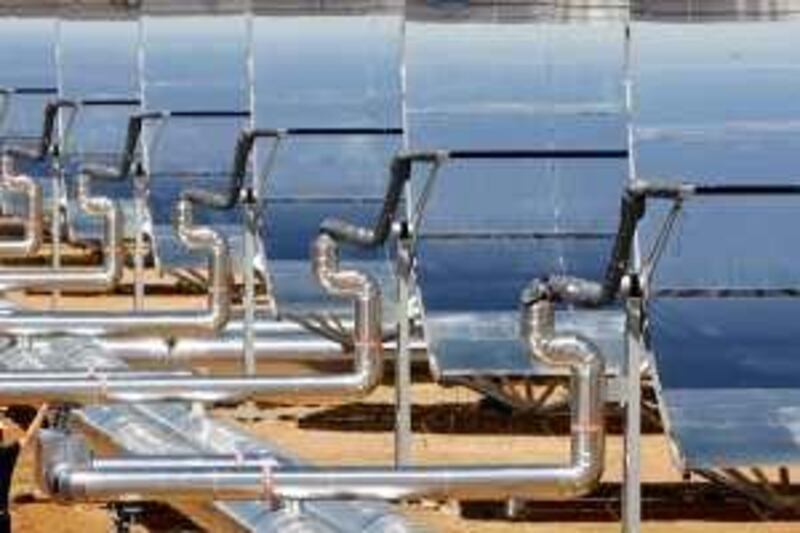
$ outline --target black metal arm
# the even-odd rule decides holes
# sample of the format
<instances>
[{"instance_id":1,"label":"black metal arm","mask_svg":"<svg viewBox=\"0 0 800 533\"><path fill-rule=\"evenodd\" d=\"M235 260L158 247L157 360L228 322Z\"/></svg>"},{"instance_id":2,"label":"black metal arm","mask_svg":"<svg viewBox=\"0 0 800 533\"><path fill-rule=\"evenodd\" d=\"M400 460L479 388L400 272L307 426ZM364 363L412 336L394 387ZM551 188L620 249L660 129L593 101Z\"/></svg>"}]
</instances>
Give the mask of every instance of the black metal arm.
<instances>
[{"instance_id":1,"label":"black metal arm","mask_svg":"<svg viewBox=\"0 0 800 533\"><path fill-rule=\"evenodd\" d=\"M383 244L388 236L396 216L396 212L401 200L405 183L410 179L412 167L415 162L432 162L448 160L511 159L587 159L627 158L628 154L627 150L581 150L571 149L521 150L462 150L400 153L392 160L390 181L384 199L382 210L372 228L361 227L339 219L330 218L323 221L320 230L338 240L365 248L377 247Z\"/></svg>"},{"instance_id":2,"label":"black metal arm","mask_svg":"<svg viewBox=\"0 0 800 533\"><path fill-rule=\"evenodd\" d=\"M260 129L246 130L241 133L236 144L228 189L224 192L218 193L196 188L187 189L182 193L182 197L193 202L204 205L213 209L224 210L233 208L240 200L249 158L256 140L263 138L275 138L294 136L329 136L352 135L393 135L402 134L402 129L396 128L346 128L298 128L276 129Z\"/></svg>"},{"instance_id":3,"label":"black metal arm","mask_svg":"<svg viewBox=\"0 0 800 533\"><path fill-rule=\"evenodd\" d=\"M278 138L281 134L280 130L257 129L259 130L245 130L240 134L235 147L233 163L227 191L219 193L197 188L190 188L183 191L181 197L196 204L219 210L225 210L233 208L239 201L244 183L248 163L255 141L259 138Z\"/></svg>"},{"instance_id":4,"label":"black metal arm","mask_svg":"<svg viewBox=\"0 0 800 533\"><path fill-rule=\"evenodd\" d=\"M704 185L681 183L656 183L640 181L628 186L624 192L621 204L619 225L610 260L602 283L569 276L554 276L549 278L534 280L524 291L522 298L524 304L531 304L538 300L547 299L551 301L565 302L586 307L596 307L608 304L616 298L619 293L623 277L629 268L633 242L638 224L645 214L647 198L679 201L694 196L777 196L800 195L800 185L784 184L760 184Z\"/></svg>"},{"instance_id":5,"label":"black metal arm","mask_svg":"<svg viewBox=\"0 0 800 533\"><path fill-rule=\"evenodd\" d=\"M179 111L155 111L143 113L130 119L125 148L118 172L113 173L110 177L119 178L127 176L133 164L135 151L144 121L155 119L179 118L246 118L250 116L250 112L245 110L183 110ZM229 205L228 195L212 193L201 189L189 189L181 193L181 197L195 203L205 205L213 208L226 209L234 204ZM240 185L236 187L237 193L241 186ZM237 141L237 154L239 150ZM232 181L236 181L235 175ZM247 151L248 155L250 147Z\"/></svg>"},{"instance_id":6,"label":"black metal arm","mask_svg":"<svg viewBox=\"0 0 800 533\"><path fill-rule=\"evenodd\" d=\"M328 218L323 221L320 228L321 233L327 234L336 240L364 248L374 248L382 245L388 237L396 217L398 208L402 199L405 185L410 179L414 162L434 162L446 157L446 152L417 152L415 153L401 153L395 156L390 167L390 179L385 195L381 211L374 225L370 228L355 225L344 220L333 218Z\"/></svg>"},{"instance_id":7,"label":"black metal arm","mask_svg":"<svg viewBox=\"0 0 800 533\"><path fill-rule=\"evenodd\" d=\"M126 179L130 175L135 159L136 151L141 135L144 123L149 120L158 120L163 118L164 114L160 112L146 112L136 114L130 117L128 121L128 125L121 158L117 168L101 165L86 164L82 167L82 171L94 178L114 181Z\"/></svg>"},{"instance_id":8,"label":"black metal arm","mask_svg":"<svg viewBox=\"0 0 800 533\"><path fill-rule=\"evenodd\" d=\"M163 120L169 118L205 118L244 117L250 116L248 111L222 111L218 110L176 111L149 111L132 115L129 119L122 155L119 164L116 168L104 165L85 164L81 170L93 178L115 181L126 179L131 173L136 157L136 150L139 144L144 123L153 120ZM80 101L82 106L135 106L141 104L140 100L121 98L119 99L89 100ZM192 195L197 202L207 204L206 191L197 190Z\"/></svg>"},{"instance_id":9,"label":"black metal arm","mask_svg":"<svg viewBox=\"0 0 800 533\"><path fill-rule=\"evenodd\" d=\"M59 111L63 109L71 109L75 111L80 107L123 106L132 106L141 104L139 99L89 99L77 101L68 99L56 99L46 104L44 111L43 126L39 145L36 150L12 146L7 149L7 153L15 156L27 158L38 162L48 156L53 148L58 115ZM58 91L52 88L22 87L9 90L11 94L25 94L44 95L51 94Z\"/></svg>"},{"instance_id":10,"label":"black metal arm","mask_svg":"<svg viewBox=\"0 0 800 533\"><path fill-rule=\"evenodd\" d=\"M536 279L527 286L521 297L523 305L529 305L541 300L547 300L555 302L564 302L584 307L599 307L609 304L617 297L623 277L629 269L632 246L638 224L645 212L645 196L629 188L624 191L621 202L619 223L609 262L602 282L570 276L559 275L541 279Z\"/></svg>"},{"instance_id":11,"label":"black metal arm","mask_svg":"<svg viewBox=\"0 0 800 533\"><path fill-rule=\"evenodd\" d=\"M77 109L77 103L71 100L59 99L47 103L45 107L42 131L38 147L35 149L29 149L25 147L15 146L10 146L5 149L6 153L16 157L26 158L35 161L40 161L46 158L52 151L58 114L61 109L69 108L73 109Z\"/></svg>"}]
</instances>

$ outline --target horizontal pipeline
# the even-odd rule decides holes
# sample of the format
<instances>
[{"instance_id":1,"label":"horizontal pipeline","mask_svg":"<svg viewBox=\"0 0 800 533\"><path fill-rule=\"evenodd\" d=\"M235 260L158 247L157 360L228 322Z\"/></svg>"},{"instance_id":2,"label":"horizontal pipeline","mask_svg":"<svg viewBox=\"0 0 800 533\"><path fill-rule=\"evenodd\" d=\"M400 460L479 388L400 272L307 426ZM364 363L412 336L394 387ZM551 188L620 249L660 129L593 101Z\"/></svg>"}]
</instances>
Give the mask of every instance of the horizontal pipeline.
<instances>
[{"instance_id":1,"label":"horizontal pipeline","mask_svg":"<svg viewBox=\"0 0 800 533\"><path fill-rule=\"evenodd\" d=\"M523 331L533 357L547 364L570 367L572 374L571 417L572 434L570 460L562 464L549 465L429 466L395 468L387 467L349 467L313 468L291 465L277 465L269 458L244 458L237 462L230 457L197 457L178 460L168 466L164 457L140 458L91 459L87 450L70 449L68 438L45 438L40 444L42 478L48 491L58 498L69 501L114 499L133 494L143 498L160 498L174 501L187 500L244 500L375 499L398 500L416 498L499 499L515 497L532 498L566 498L584 494L594 488L601 477L604 465L603 386L604 362L598 350L589 342L579 337L555 335L552 302L542 301L524 309Z\"/></svg>"},{"instance_id":2,"label":"horizontal pipeline","mask_svg":"<svg viewBox=\"0 0 800 533\"><path fill-rule=\"evenodd\" d=\"M211 285L207 309L200 311L164 311L124 313L94 312L65 312L56 314L36 311L21 311L0 315L0 331L18 335L52 334L87 335L91 336L106 335L139 335L172 337L176 336L209 334L220 330L228 320L230 309L230 264L227 243L219 234L209 228L193 225L191 205L188 201L180 201L177 209L176 230L183 244L192 250L209 252L211 259Z\"/></svg>"},{"instance_id":3,"label":"horizontal pipeline","mask_svg":"<svg viewBox=\"0 0 800 533\"><path fill-rule=\"evenodd\" d=\"M110 379L91 376L84 379L66 380L45 380L41 379L0 381L0 402L61 402L98 403L118 401L138 402L143 401L176 400L215 402L251 399L270 401L305 402L329 398L341 399L365 395L376 387L383 375L383 360L380 295L378 284L368 275L352 270L340 270L336 242L323 234L315 242L312 254L313 270L318 282L331 295L353 300L355 308L353 334L354 368L348 373L302 376L243 376L151 378L145 379ZM162 317L161 327L168 327L171 315L167 314ZM0 316L0 325L7 319Z\"/></svg>"},{"instance_id":4,"label":"horizontal pipeline","mask_svg":"<svg viewBox=\"0 0 800 533\"><path fill-rule=\"evenodd\" d=\"M19 381L32 381L40 380L45 383L55 380L83 380L91 378L100 379L144 379L186 377L193 375L190 371L186 370L157 371L137 370L125 368L100 368L96 369L66 369L62 370L52 369L28 370L12 370L0 371L0 382Z\"/></svg>"},{"instance_id":5,"label":"horizontal pipeline","mask_svg":"<svg viewBox=\"0 0 800 533\"><path fill-rule=\"evenodd\" d=\"M117 203L105 197L91 197L89 191L89 177L83 174L79 181L78 199L81 210L89 216L104 218L104 261L102 265L90 267L0 267L0 290L27 288L39 288L69 290L106 290L116 285L122 276L123 254L122 238L123 218L121 210ZM5 315L4 319L15 315ZM38 224L42 224L40 218Z\"/></svg>"}]
</instances>

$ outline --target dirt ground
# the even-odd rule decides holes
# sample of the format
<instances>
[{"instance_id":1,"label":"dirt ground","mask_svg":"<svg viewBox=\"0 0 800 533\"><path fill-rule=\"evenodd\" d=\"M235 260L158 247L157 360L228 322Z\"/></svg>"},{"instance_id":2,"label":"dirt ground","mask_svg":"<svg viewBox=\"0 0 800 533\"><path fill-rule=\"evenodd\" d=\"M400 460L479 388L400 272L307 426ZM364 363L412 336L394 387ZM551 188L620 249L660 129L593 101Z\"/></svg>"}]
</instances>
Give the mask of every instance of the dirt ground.
<instances>
[{"instance_id":1,"label":"dirt ground","mask_svg":"<svg viewBox=\"0 0 800 533\"><path fill-rule=\"evenodd\" d=\"M489 411L479 406L477 394L459 387L445 389L431 384L419 384L414 387L415 438L413 444L413 460L420 464L451 463L538 463L563 461L568 451L568 440L559 429ZM393 459L392 408L393 388L382 387L363 404L315 410L287 408L270 411L268 418L252 425L253 432L310 461L319 464L389 464ZM552 504L525 510L517 520L511 521L504 517L502 505L491 505L489 510L443 502L427 502L406 506L403 511L416 522L442 532L482 531L495 533L508 532L620 532L617 495L622 469L622 438L618 433L610 436L607 447L607 465L602 484L615 493L607 501L598 505ZM800 532L800 521L762 521L760 517L743 508L740 501L716 511L704 508L708 498L686 502L679 487L683 476L673 465L667 440L658 433L643 437L643 483L667 494L658 496L656 518L644 521L643 532L662 533L677 531L713 533L742 532ZM692 482L692 486L709 487L704 483ZM547 436L551 429L562 436Z\"/></svg>"},{"instance_id":2,"label":"dirt ground","mask_svg":"<svg viewBox=\"0 0 800 533\"><path fill-rule=\"evenodd\" d=\"M427 383L416 383L413 390L415 434L413 444L413 461L417 464L495 462L559 462L567 456L568 441L564 415L545 422L531 415L513 417L481 404L477 395L461 387L443 388ZM277 407L262 410L262 420L246 423L253 433L268 440L315 464L390 464L393 458L393 389L383 385L364 402L336 407L297 408ZM719 533L738 532L800 532L800 517L790 516L764 521L765 516L740 498L693 479L687 483L673 465L669 445L661 433L655 431L643 437L644 531L648 533L685 532ZM522 506L514 520L509 520L501 504L458 504L451 502L420 502L403 506L402 511L413 521L432 530L449 532L614 532L619 531L619 482L621 474L622 444L618 428L608 437L606 469L599 493L581 501L558 504L542 502ZM111 514L100 505L63 506L50 500L36 490L32 449L24 451L12 488L12 512L15 531L92 533L112 530ZM130 295L102 299L104 309L130 309ZM62 307L84 308L99 303L94 298L62 298ZM51 302L47 295L21 297L26 305L47 308ZM150 308L177 307L174 298L149 298ZM215 415L234 420L236 412L230 409L217 409ZM181 300L183 305L196 306L204 298L192 297ZM20 431L10 424L11 437Z\"/></svg>"},{"instance_id":3,"label":"dirt ground","mask_svg":"<svg viewBox=\"0 0 800 533\"><path fill-rule=\"evenodd\" d=\"M565 457L568 442L559 426L558 416L550 426L522 417L512 417L478 403L478 397L464 388L443 388L430 384L416 384L414 388L415 436L413 446L413 460L419 464L484 462L555 462ZM392 410L393 390L385 385L364 402L336 407L298 408L281 407L264 409L260 420L246 423L252 432L303 458L318 464L389 464L393 457ZM536 504L525 506L515 521L504 516L504 507L497 504L469 504L461 506L452 502L420 502L403 506L402 512L420 526L448 533L477 531L494 533L515 532L615 532L620 530L617 514L622 445L620 435L612 434L608 442L606 470L600 495L584 503ZM765 521L737 498L720 496L718 490L708 497L695 489L709 487L695 480L681 484L681 474L673 466L666 440L658 433L644 436L643 455L644 492L658 493L646 507L643 531L650 533L683 532L723 533L734 532L800 532L800 521ZM87 533L109 531L113 526L109 513L101 506L84 505L68 507L50 501L36 490L33 451L28 449L21 459L12 490L14 531L47 532L59 531ZM237 412L232 409L217 409L216 416L235 420Z\"/></svg>"}]
</instances>

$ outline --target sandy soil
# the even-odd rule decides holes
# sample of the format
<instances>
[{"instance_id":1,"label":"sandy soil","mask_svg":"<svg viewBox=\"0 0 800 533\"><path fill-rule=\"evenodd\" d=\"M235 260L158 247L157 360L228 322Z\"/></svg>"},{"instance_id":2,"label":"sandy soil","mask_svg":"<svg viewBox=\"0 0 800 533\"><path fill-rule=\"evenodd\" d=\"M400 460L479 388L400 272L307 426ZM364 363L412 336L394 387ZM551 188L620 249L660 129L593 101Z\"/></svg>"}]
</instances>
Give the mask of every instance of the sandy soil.
<instances>
[{"instance_id":1,"label":"sandy soil","mask_svg":"<svg viewBox=\"0 0 800 533\"><path fill-rule=\"evenodd\" d=\"M443 388L425 382L414 385L415 433L412 456L415 463L534 462L554 462L564 459L569 442L562 432L529 417L511 417L480 406L477 395L461 387ZM247 423L251 430L310 462L321 464L389 464L393 457L392 413L393 389L383 385L363 403L339 407L265 409L261 421ZM648 434L643 439L643 476L646 498L644 531L654 533L678 531L712 533L743 532L800 532L800 521L765 521L748 506L717 493L699 498L697 490L707 486L694 481L682 484L682 475L674 468L667 441L661 434ZM508 521L497 506L460 506L451 502L425 502L404 506L403 511L413 520L438 531L451 532L477 531L496 532L604 532L619 531L617 494L621 471L622 443L618 433L608 437L607 467L600 496L585 502L526 506L518 521ZM14 530L35 532L72 531L87 533L109 531L112 525L109 513L101 506L86 505L67 507L50 501L35 490L32 450L27 449L22 458L12 488ZM203 296L151 299L149 308L197 307L204 302ZM128 295L101 299L104 309L129 310L133 299ZM61 308L84 308L98 305L98 298L62 297ZM52 303L48 295L20 297L30 307L48 308ZM217 416L235 418L234 410L218 409Z\"/></svg>"},{"instance_id":2,"label":"sandy soil","mask_svg":"<svg viewBox=\"0 0 800 533\"><path fill-rule=\"evenodd\" d=\"M52 502L37 489L34 454L34 446L32 445L23 451L14 475L11 494L12 523L14 531L81 533L109 531L112 525L110 516L101 506L89 505L65 506ZM6 430L3 438L7 441L21 436L22 430L5 417L3 421Z\"/></svg>"},{"instance_id":3,"label":"sandy soil","mask_svg":"<svg viewBox=\"0 0 800 533\"><path fill-rule=\"evenodd\" d=\"M505 429L497 421L508 417L479 406L473 393L461 388L444 389L430 384L416 384L414 389L416 424L413 453L415 463L426 464L448 461L452 463L485 462L535 462L560 461L567 449L567 440L562 436L543 435L539 428L514 418ZM382 387L363 403L341 407L315 408L273 408L262 411L263 420L247 423L251 431L308 460L320 464L385 464L392 461L391 404L393 391L388 387ZM608 509L599 513L594 508L587 519L580 504L565 503L554 516L526 515L516 522L498 516L496 505L490 515L448 502L423 502L403 506L403 512L419 525L448 533L476 531L494 532L617 532L620 526L614 513L619 504L612 499L602 505ZM84 505L69 507L50 501L36 490L31 449L24 452L14 479L12 494L15 531L46 532L60 531L89 533L109 531L112 526L110 515L102 506ZM700 520L694 518L703 508L681 508L688 503L682 499L679 488L669 503L671 517L645 520L643 531L653 533L680 531L709 533L746 532L800 532L800 522L762 521L755 515L743 516L739 507L719 508ZM643 475L646 486L672 485L681 481L681 475L672 465L666 440L661 435L646 435L644 439ZM603 482L610 487L621 477L621 436L613 434L609 439L607 468ZM233 419L237 411L230 409L217 409L216 416ZM20 431L12 426L11 437ZM697 486L696 481L683 487Z\"/></svg>"},{"instance_id":4,"label":"sandy soil","mask_svg":"<svg viewBox=\"0 0 800 533\"><path fill-rule=\"evenodd\" d=\"M415 414L418 415L413 446L413 459L417 464L495 462L554 462L563 460L569 443L564 436L548 436L538 429L515 418L503 429L504 414L492 414L479 407L475 393L458 387L446 389L430 384L417 384L414 388ZM393 458L393 436L391 432L393 391L388 387L382 387L363 404L341 408L304 409L292 408L275 409L265 414L267 418L252 424L251 431L316 464L389 464ZM604 504L613 508L587 519L581 505L566 503L552 519L536 515L536 510L522 521L510 521L498 518L470 518L461 517L459 505L449 502L427 502L405 506L404 512L414 520L440 531L533 532L553 531L574 532L608 532L621 530L617 517L618 501ZM658 502L658 513L673 515L645 521L643 531L654 533L677 531L715 533L730 532L800 532L800 522L761 521L758 516L743 512L739 504L709 514L702 520L687 520L686 516L706 515L701 502L683 512L684 501L679 488L666 502ZM673 465L667 440L657 433L643 437L643 480L649 487L673 487L681 482L682 475ZM620 480L622 469L622 440L620 435L612 435L608 441L607 466L602 483L610 487ZM484 428L473 419L479 416L491 419ZM436 408L435 403L447 403L447 409ZM233 412L221 411L220 416L231 416ZM338 426L340 430L331 430L329 424ZM461 434L471 430L479 434Z\"/></svg>"}]
</instances>

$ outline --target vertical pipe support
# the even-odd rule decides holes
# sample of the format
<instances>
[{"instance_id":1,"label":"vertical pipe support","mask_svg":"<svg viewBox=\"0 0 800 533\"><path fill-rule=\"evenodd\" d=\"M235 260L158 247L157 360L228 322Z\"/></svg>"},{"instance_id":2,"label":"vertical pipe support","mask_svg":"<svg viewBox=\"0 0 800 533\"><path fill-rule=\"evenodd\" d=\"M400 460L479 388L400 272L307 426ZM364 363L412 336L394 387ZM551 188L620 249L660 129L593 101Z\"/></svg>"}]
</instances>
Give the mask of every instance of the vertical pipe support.
<instances>
[{"instance_id":1,"label":"vertical pipe support","mask_svg":"<svg viewBox=\"0 0 800 533\"><path fill-rule=\"evenodd\" d=\"M412 442L412 413L410 338L410 311L409 306L411 267L412 260L410 242L405 225L400 224L398 228L397 251L396 263L397 267L397 348L395 356L395 467L399 468L411 464Z\"/></svg>"},{"instance_id":2,"label":"vertical pipe support","mask_svg":"<svg viewBox=\"0 0 800 533\"><path fill-rule=\"evenodd\" d=\"M245 374L251 376L256 374L255 339L255 256L257 215L256 211L257 199L252 188L243 189L244 197L243 201L244 239L245 262L244 267L244 348L243 352L244 356L243 365Z\"/></svg>"},{"instance_id":3,"label":"vertical pipe support","mask_svg":"<svg viewBox=\"0 0 800 533\"><path fill-rule=\"evenodd\" d=\"M626 301L626 348L624 370L624 390L625 422L622 502L622 532L627 533L639 533L641 525L641 396L642 338L642 326L643 312L641 295L636 294L628 297Z\"/></svg>"}]
</instances>

